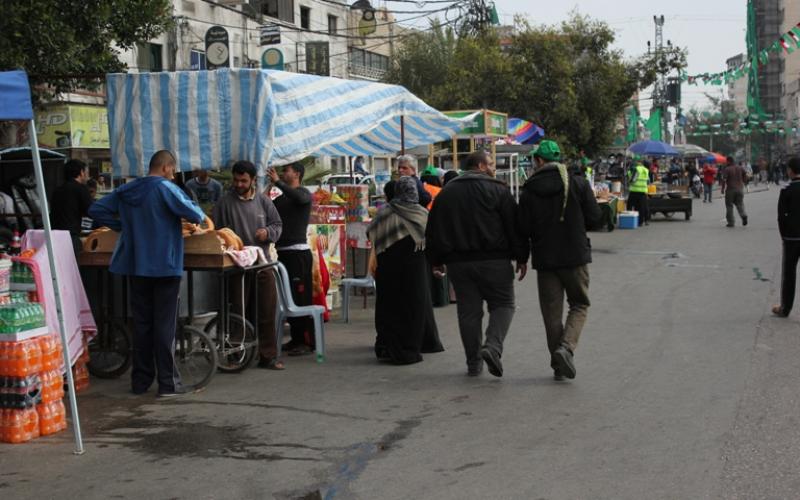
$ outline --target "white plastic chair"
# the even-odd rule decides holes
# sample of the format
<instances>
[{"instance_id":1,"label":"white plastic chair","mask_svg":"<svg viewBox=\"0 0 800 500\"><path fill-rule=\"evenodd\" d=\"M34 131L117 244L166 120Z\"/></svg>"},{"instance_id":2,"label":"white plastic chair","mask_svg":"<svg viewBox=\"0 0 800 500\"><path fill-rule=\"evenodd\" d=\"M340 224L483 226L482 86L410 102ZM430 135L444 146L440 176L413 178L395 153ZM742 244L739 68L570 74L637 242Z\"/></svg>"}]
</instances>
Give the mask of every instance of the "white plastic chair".
<instances>
[{"instance_id":1,"label":"white plastic chair","mask_svg":"<svg viewBox=\"0 0 800 500\"><path fill-rule=\"evenodd\" d=\"M341 302L342 312L341 310L342 318L344 323L349 323L350 290L353 288L362 288L375 289L375 283L374 278L370 275L363 278L349 278L341 280L341 284L343 291Z\"/></svg>"},{"instance_id":2,"label":"white plastic chair","mask_svg":"<svg viewBox=\"0 0 800 500\"><path fill-rule=\"evenodd\" d=\"M286 318L290 318L312 316L314 323L314 327L317 362L324 362L324 324L323 315L326 309L322 306L315 305L303 306L297 306L294 302L291 291L291 283L286 268L282 263L278 262L276 266L276 286L278 293L278 314L276 320L276 324L279 330L277 343L279 356L282 346L282 338L283 326Z\"/></svg>"}]
</instances>

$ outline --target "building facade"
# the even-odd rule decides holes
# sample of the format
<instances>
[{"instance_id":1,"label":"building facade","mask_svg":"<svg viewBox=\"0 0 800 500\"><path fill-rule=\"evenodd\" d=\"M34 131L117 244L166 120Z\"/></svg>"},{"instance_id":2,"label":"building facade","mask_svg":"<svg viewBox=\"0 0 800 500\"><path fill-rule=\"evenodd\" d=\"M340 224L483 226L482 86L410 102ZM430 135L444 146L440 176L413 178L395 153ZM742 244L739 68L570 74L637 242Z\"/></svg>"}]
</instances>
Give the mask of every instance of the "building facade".
<instances>
[{"instance_id":1,"label":"building facade","mask_svg":"<svg viewBox=\"0 0 800 500\"><path fill-rule=\"evenodd\" d=\"M728 83L728 98L733 104L734 111L741 115L747 113L747 102L748 78L739 78ZM729 70L740 67L745 61L745 54L739 54L730 58L726 61L726 65Z\"/></svg>"},{"instance_id":2,"label":"building facade","mask_svg":"<svg viewBox=\"0 0 800 500\"><path fill-rule=\"evenodd\" d=\"M789 55L783 53L784 62L782 76L782 107L787 122L785 138L785 154L796 155L800 154L800 136L796 131L800 125L800 52ZM785 34L795 27L800 20L800 3L796 0L783 0L783 7L784 20L781 31Z\"/></svg>"}]
</instances>

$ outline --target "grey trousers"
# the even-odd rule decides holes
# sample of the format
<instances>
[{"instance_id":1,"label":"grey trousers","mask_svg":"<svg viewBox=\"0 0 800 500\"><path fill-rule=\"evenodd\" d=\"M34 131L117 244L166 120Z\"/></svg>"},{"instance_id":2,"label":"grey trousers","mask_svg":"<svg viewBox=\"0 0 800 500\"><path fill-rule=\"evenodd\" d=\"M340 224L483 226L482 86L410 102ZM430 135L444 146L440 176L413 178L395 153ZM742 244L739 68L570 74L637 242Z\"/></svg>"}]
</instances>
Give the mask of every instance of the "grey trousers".
<instances>
[{"instance_id":1,"label":"grey trousers","mask_svg":"<svg viewBox=\"0 0 800 500\"><path fill-rule=\"evenodd\" d=\"M747 216L744 205L743 200L744 195L743 191L727 190L725 194L726 213L727 225L734 225L735 221L733 208L735 206L741 218L743 219Z\"/></svg>"},{"instance_id":2,"label":"grey trousers","mask_svg":"<svg viewBox=\"0 0 800 500\"><path fill-rule=\"evenodd\" d=\"M574 352L586 320L590 301L588 296L589 282L588 266L584 265L579 267L537 272L537 280L540 305L547 337L548 348L551 356L557 348L563 345ZM565 292L569 308L565 323L563 313Z\"/></svg>"},{"instance_id":3,"label":"grey trousers","mask_svg":"<svg viewBox=\"0 0 800 500\"><path fill-rule=\"evenodd\" d=\"M514 288L514 270L509 260L489 260L487 261L461 262L448 264L447 270L457 298L457 313L460 333L465 352L468 367L479 367L482 361L479 354L483 340L482 323L484 312L482 303L487 302L489 316L488 324L485 333L485 346L502 356L504 341L515 313Z\"/></svg>"}]
</instances>

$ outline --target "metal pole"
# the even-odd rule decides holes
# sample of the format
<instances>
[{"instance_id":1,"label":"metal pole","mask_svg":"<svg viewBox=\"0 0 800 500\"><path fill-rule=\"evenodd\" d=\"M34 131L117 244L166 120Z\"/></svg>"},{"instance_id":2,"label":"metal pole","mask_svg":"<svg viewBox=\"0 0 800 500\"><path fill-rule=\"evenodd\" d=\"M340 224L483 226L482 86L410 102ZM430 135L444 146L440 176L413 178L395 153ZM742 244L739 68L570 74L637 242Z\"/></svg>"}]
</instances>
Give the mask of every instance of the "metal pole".
<instances>
[{"instance_id":1,"label":"metal pole","mask_svg":"<svg viewBox=\"0 0 800 500\"><path fill-rule=\"evenodd\" d=\"M43 174L36 131L34 120L29 120L29 135L32 147L32 154L38 195L40 199L50 271L54 292L61 339L63 347L63 355L67 374L68 390L75 442L75 449L74 453L79 455L85 452L82 439L74 382L69 353L69 345L63 315L63 309L60 292L60 286L55 263L55 256L52 241L52 231L49 219L49 210L44 183Z\"/></svg>"},{"instance_id":2,"label":"metal pole","mask_svg":"<svg viewBox=\"0 0 800 500\"><path fill-rule=\"evenodd\" d=\"M401 155L405 155L405 130L404 115L400 117L400 124L401 144Z\"/></svg>"}]
</instances>

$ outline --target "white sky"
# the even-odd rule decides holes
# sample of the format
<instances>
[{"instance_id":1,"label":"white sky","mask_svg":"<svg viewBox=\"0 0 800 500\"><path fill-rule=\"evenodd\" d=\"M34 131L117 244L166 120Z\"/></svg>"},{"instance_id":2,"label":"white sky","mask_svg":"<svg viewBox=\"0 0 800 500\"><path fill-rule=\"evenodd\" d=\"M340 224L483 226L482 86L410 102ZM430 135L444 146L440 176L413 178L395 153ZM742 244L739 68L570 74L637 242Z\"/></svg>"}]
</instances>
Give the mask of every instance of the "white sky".
<instances>
[{"instance_id":1,"label":"white sky","mask_svg":"<svg viewBox=\"0 0 800 500\"><path fill-rule=\"evenodd\" d=\"M617 37L615 45L631 58L641 55L647 51L647 40L654 42L655 32L654 15L665 15L664 40L671 40L673 45L689 49L687 72L692 75L708 72L713 73L725 70L725 62L730 57L746 51L745 37L746 31L746 0L671 0L667 2L659 2L652 0L495 0L503 24L512 24L514 14L524 14L532 24L559 24L568 18L571 11L576 10L580 13L606 22L615 30ZM725 86L691 86L684 84L682 88L682 104L687 110L694 106L701 108L709 104L703 93L721 94ZM649 101L640 101L640 109L645 116L649 114ZM399 9L399 5L414 5L391 3L391 8ZM432 9L437 4L429 4L422 9ZM649 97L648 89L639 98Z\"/></svg>"}]
</instances>

